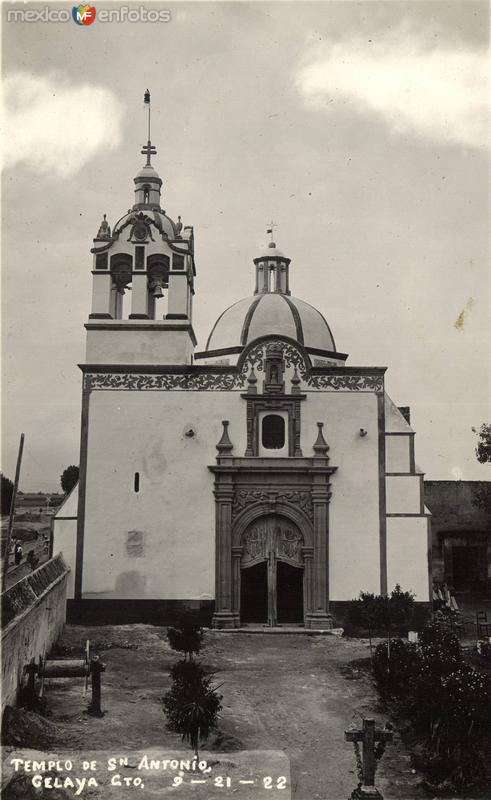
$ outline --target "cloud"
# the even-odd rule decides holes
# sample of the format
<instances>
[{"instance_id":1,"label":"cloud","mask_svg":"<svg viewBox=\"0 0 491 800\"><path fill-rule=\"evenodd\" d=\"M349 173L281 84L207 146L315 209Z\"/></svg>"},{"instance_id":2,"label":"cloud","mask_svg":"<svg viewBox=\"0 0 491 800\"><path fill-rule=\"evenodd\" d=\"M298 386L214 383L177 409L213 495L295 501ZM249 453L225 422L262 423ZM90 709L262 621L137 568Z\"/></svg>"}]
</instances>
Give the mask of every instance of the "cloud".
<instances>
[{"instance_id":1,"label":"cloud","mask_svg":"<svg viewBox=\"0 0 491 800\"><path fill-rule=\"evenodd\" d=\"M327 107L334 102L345 102L361 113L371 112L380 116L393 132L401 133L411 132L440 141L485 148L489 143L488 55L486 51L447 46L430 47L423 37L402 29L379 39L355 37L341 42L324 44L308 52L298 73L297 86L307 102L317 109Z\"/></svg>"},{"instance_id":2,"label":"cloud","mask_svg":"<svg viewBox=\"0 0 491 800\"><path fill-rule=\"evenodd\" d=\"M71 85L55 75L38 77L23 73L16 73L6 78L3 83L3 154L4 168L10 168L22 162L37 173L49 173L65 179L75 175L100 149L109 150L120 144L121 136L122 105L109 89L88 84Z\"/></svg>"}]
</instances>

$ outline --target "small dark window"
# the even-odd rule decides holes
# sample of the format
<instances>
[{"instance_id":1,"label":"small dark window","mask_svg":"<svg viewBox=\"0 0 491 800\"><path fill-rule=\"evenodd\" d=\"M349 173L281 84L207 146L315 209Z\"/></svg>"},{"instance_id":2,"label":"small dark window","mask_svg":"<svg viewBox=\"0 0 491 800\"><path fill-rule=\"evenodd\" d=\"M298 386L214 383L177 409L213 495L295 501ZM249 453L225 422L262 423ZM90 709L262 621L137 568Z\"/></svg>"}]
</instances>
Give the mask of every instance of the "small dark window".
<instances>
[{"instance_id":1,"label":"small dark window","mask_svg":"<svg viewBox=\"0 0 491 800\"><path fill-rule=\"evenodd\" d=\"M184 268L184 256L176 254L173 254L173 269L176 270L183 270Z\"/></svg>"},{"instance_id":2,"label":"small dark window","mask_svg":"<svg viewBox=\"0 0 491 800\"><path fill-rule=\"evenodd\" d=\"M108 268L108 253L106 252L100 254L96 254L95 265L95 270L104 270Z\"/></svg>"},{"instance_id":3,"label":"small dark window","mask_svg":"<svg viewBox=\"0 0 491 800\"><path fill-rule=\"evenodd\" d=\"M144 262L145 248L142 246L135 246L135 270L144 270Z\"/></svg>"},{"instance_id":4,"label":"small dark window","mask_svg":"<svg viewBox=\"0 0 491 800\"><path fill-rule=\"evenodd\" d=\"M140 484L140 476L139 472L135 472L134 479L134 490L137 494L139 492Z\"/></svg>"},{"instance_id":5,"label":"small dark window","mask_svg":"<svg viewBox=\"0 0 491 800\"><path fill-rule=\"evenodd\" d=\"M265 416L262 421L262 446L266 449L280 449L284 447L285 443L285 421L282 416L270 414Z\"/></svg>"}]
</instances>

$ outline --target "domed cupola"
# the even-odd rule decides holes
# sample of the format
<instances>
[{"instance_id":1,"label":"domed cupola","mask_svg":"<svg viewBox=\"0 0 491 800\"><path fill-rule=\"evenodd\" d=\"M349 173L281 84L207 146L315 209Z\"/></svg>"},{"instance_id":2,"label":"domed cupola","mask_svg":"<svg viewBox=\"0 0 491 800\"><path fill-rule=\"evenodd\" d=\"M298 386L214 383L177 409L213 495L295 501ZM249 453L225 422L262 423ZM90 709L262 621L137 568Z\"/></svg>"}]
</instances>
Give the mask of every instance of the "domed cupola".
<instances>
[{"instance_id":1,"label":"domed cupola","mask_svg":"<svg viewBox=\"0 0 491 800\"><path fill-rule=\"evenodd\" d=\"M290 295L289 284L289 265L291 260L284 255L276 246L275 241L270 241L268 247L254 261L256 268L256 281L255 294L271 292L281 293L286 295Z\"/></svg>"},{"instance_id":2,"label":"domed cupola","mask_svg":"<svg viewBox=\"0 0 491 800\"><path fill-rule=\"evenodd\" d=\"M291 295L289 284L289 269L291 261L276 245L273 240L253 261L255 265L255 287L253 295L237 302L225 310L216 321L208 338L205 350L194 355L197 360L206 359L206 363L235 363L244 349L254 341L268 336L281 337L295 341L304 347L312 359L324 365L344 363L348 355L336 351L334 339L326 319L315 307Z\"/></svg>"}]
</instances>

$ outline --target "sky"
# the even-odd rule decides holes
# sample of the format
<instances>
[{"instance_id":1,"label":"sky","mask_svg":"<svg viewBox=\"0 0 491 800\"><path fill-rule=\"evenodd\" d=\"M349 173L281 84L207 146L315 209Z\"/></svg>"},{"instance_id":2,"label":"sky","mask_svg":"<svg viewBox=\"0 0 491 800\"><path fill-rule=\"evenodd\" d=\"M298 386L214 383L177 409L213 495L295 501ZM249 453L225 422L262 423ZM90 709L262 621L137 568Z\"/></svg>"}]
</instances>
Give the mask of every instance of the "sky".
<instances>
[{"instance_id":1,"label":"sky","mask_svg":"<svg viewBox=\"0 0 491 800\"><path fill-rule=\"evenodd\" d=\"M7 21L8 9L71 9L70 4L38 3L2 5L3 171L2 204L2 471L13 478L20 432L26 436L20 486L23 491L57 491L62 469L78 462L82 363L91 297L91 244L105 212L111 225L133 204L133 178L145 160L139 152L147 137L143 92L149 87L152 99L152 139L159 150L153 161L164 182L162 206L171 217L194 226L197 272L194 325L201 350L217 316L231 303L253 293L253 259L265 244L267 223L274 219L276 244L289 256L292 294L316 306L327 318L339 350L349 354L348 366L387 366L386 389L397 405L411 406L417 462L429 479L489 480L489 466L476 462L474 429L491 418L489 223L489 11L487 2L419 2L202 2L142 3L96 3L96 21L86 28L73 22ZM171 11L167 22L100 22L99 11L125 7Z\"/></svg>"}]
</instances>

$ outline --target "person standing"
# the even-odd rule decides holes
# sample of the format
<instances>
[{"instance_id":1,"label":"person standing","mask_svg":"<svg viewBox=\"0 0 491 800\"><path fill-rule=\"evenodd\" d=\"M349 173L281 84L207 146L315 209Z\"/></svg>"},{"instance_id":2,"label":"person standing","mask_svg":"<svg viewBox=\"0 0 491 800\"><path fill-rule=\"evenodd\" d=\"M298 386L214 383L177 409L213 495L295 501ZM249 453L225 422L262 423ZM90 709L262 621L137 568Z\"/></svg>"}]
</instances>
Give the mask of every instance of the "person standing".
<instances>
[{"instance_id":1,"label":"person standing","mask_svg":"<svg viewBox=\"0 0 491 800\"><path fill-rule=\"evenodd\" d=\"M14 554L14 558L15 564L16 566L20 564L22 560L23 554L22 547L20 543L20 541L17 541L15 548Z\"/></svg>"}]
</instances>

